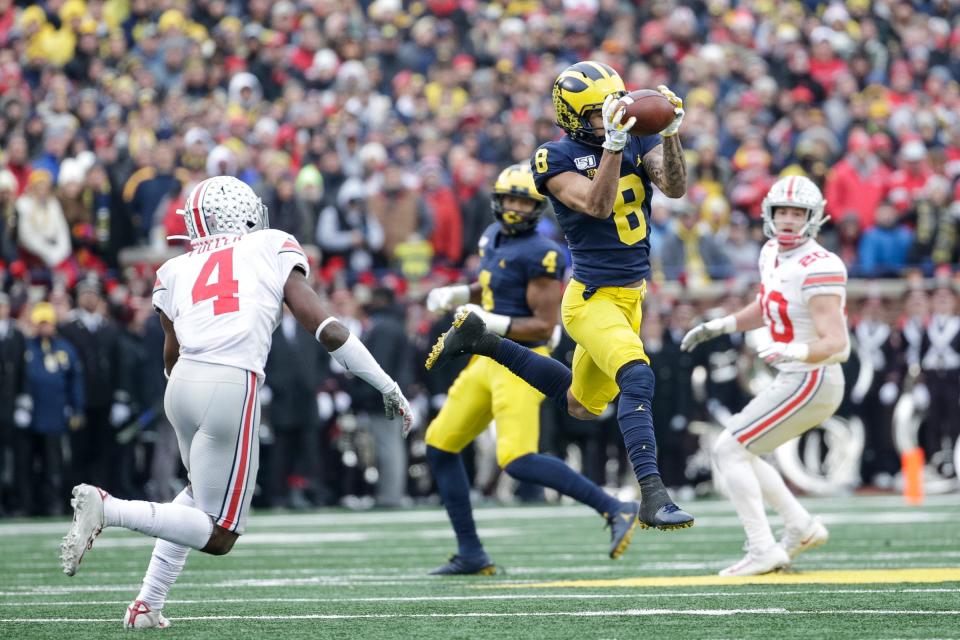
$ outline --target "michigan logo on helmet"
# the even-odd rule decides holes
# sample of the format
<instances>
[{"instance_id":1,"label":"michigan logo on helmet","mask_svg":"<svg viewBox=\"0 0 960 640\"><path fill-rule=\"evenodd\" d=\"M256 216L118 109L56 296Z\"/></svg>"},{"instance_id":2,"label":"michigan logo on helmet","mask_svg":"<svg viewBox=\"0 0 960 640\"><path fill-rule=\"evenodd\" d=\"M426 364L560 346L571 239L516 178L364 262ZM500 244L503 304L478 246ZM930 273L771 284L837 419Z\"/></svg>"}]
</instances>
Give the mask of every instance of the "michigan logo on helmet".
<instances>
[{"instance_id":1,"label":"michigan logo on helmet","mask_svg":"<svg viewBox=\"0 0 960 640\"><path fill-rule=\"evenodd\" d=\"M604 141L604 136L594 134L588 117L590 112L601 109L607 95L614 94L618 97L626 94L624 82L618 74L609 66L603 63L594 61L583 61L566 68L555 81L552 94L558 126L565 130L571 138L591 145L600 146Z\"/></svg>"},{"instance_id":2,"label":"michigan logo on helmet","mask_svg":"<svg viewBox=\"0 0 960 640\"><path fill-rule=\"evenodd\" d=\"M200 182L192 189L185 202L185 209L180 209L176 212L183 216L190 239L195 240L221 234L241 235L269 227L267 207L247 184L232 176L217 176Z\"/></svg>"},{"instance_id":3,"label":"michigan logo on helmet","mask_svg":"<svg viewBox=\"0 0 960 640\"><path fill-rule=\"evenodd\" d=\"M776 238L783 247L797 246L807 239L816 237L821 227L830 217L824 213L826 202L816 184L805 176L788 176L778 180L769 190L761 205L764 234L770 238ZM778 234L773 218L774 209L779 207L796 207L807 211L806 224L795 234Z\"/></svg>"},{"instance_id":4,"label":"michigan logo on helmet","mask_svg":"<svg viewBox=\"0 0 960 640\"><path fill-rule=\"evenodd\" d=\"M499 175L494 185L491 207L495 217L499 221L504 232L510 235L518 234L534 229L547 206L547 199L537 190L531 169L527 165L515 164L504 169ZM507 209L503 202L504 196L512 196L531 200L535 205L533 211L528 213Z\"/></svg>"}]
</instances>

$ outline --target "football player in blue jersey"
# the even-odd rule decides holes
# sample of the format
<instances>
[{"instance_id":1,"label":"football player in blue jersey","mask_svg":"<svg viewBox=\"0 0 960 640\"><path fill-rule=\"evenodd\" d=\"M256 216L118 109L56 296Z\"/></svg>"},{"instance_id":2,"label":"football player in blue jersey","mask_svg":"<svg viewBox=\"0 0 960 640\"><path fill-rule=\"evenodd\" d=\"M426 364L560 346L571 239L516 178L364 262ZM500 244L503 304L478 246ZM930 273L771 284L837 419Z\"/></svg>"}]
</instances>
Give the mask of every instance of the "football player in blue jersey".
<instances>
[{"instance_id":1,"label":"football player in blue jersey","mask_svg":"<svg viewBox=\"0 0 960 640\"><path fill-rule=\"evenodd\" d=\"M635 120L624 121L618 98L627 93L622 79L610 66L599 62L583 61L566 68L553 83L553 98L558 124L567 133L563 138L540 145L530 163L538 191L549 197L572 252L573 276L563 295L561 316L566 330L577 344L571 370L487 329L482 315L465 310L458 314L451 329L439 339L428 359L428 368L462 352L488 356L534 386L572 416L582 419L596 418L619 393L617 418L641 491L640 526L673 529L692 526L694 518L672 502L659 476L651 408L655 380L639 336L642 304L650 271L648 227L653 184L669 197L681 198L686 192L686 166L677 134L684 115L681 99L663 85L657 89L674 104L675 119L661 133L637 138L628 133Z\"/></svg>"},{"instance_id":2,"label":"football player in blue jersey","mask_svg":"<svg viewBox=\"0 0 960 640\"><path fill-rule=\"evenodd\" d=\"M492 359L474 357L453 383L444 406L426 431L427 458L458 541L458 552L444 565L430 573L443 575L494 574L497 569L479 540L472 515L468 480L460 452L495 420L497 463L513 478L550 487L595 509L606 518L611 530L610 558L617 558L628 548L640 509L636 502L621 502L556 458L538 453L540 405L545 396ZM562 294L561 283L566 264L562 248L534 231L548 202L537 190L529 166L517 164L504 169L495 182L492 206L497 221L488 227L479 241L480 269L477 283L436 288L426 298L429 311L446 311L459 306L481 319L491 333L509 337L542 357L549 358L548 342L556 329Z\"/></svg>"}]
</instances>

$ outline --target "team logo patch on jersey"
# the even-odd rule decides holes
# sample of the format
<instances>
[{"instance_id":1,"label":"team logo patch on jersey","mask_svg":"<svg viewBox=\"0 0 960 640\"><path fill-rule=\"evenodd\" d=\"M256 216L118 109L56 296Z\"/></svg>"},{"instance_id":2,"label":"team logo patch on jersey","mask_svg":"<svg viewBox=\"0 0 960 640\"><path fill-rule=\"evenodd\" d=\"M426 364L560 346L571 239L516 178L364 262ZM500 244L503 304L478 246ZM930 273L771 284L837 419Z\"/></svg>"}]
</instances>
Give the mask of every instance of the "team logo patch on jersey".
<instances>
[{"instance_id":1,"label":"team logo patch on jersey","mask_svg":"<svg viewBox=\"0 0 960 640\"><path fill-rule=\"evenodd\" d=\"M587 156L579 157L574 159L574 163L578 170L585 170L591 168L596 167L596 159L594 155Z\"/></svg>"}]
</instances>

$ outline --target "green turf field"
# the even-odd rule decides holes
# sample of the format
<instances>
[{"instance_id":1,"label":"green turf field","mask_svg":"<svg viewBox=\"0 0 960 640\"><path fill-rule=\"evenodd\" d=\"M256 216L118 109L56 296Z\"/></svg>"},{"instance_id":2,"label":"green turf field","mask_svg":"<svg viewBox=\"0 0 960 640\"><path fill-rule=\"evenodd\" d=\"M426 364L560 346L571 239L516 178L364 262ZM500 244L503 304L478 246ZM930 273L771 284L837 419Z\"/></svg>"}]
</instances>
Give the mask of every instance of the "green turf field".
<instances>
[{"instance_id":1,"label":"green turf field","mask_svg":"<svg viewBox=\"0 0 960 640\"><path fill-rule=\"evenodd\" d=\"M906 507L896 496L806 500L807 506L823 516L832 533L828 546L801 557L795 572L745 581L718 579L715 572L740 557L743 535L730 506L722 500L685 504L698 518L695 528L671 533L639 530L628 553L619 562L606 559L607 536L600 519L581 506L485 508L476 511L481 537L505 574L489 578L440 579L424 575L455 548L444 514L438 509L354 513L341 511L253 516L246 534L228 557L209 557L194 551L163 612L174 622L164 637L257 638L571 638L581 639L672 638L960 638L960 498L954 495L929 498L923 507ZM0 638L103 638L121 635L121 614L137 592L153 541L137 535L110 529L101 536L74 579L59 573L57 545L67 526L65 521L0 522Z\"/></svg>"}]
</instances>

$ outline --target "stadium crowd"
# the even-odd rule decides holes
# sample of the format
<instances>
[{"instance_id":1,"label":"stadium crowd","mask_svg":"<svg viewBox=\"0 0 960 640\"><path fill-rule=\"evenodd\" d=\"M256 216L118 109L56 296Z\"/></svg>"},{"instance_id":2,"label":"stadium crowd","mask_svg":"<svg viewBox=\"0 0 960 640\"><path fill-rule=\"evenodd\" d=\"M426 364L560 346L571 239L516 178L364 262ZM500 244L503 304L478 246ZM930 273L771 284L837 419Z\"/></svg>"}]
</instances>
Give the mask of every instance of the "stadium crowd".
<instances>
[{"instance_id":1,"label":"stadium crowd","mask_svg":"<svg viewBox=\"0 0 960 640\"><path fill-rule=\"evenodd\" d=\"M843 408L869 425L862 480L880 482L899 468L887 415L904 388L915 384L918 405L929 407L925 446L931 456L955 438L960 365L948 352L957 315L955 275L960 265L960 6L948 0L808 1L428 0L249 0L51 0L39 3L0 2L0 356L0 435L4 510L9 513L61 513L69 486L80 477L122 494L168 501L181 481L175 440L162 415L161 330L148 300L156 266L182 249L183 222L176 212L195 183L211 175L232 174L252 185L269 209L272 226L294 234L313 253L315 285L406 389L424 417L436 411L453 373L426 374L418 364L447 319L431 317L421 303L430 287L475 276L477 239L492 219L488 190L501 167L528 160L539 142L558 136L549 89L560 69L581 59L601 59L619 71L630 89L666 84L684 99L689 187L683 201L652 200L651 236L655 277L642 331L658 374L657 426L670 486L694 485L698 478L696 448L688 424L744 402L744 386L736 383L750 350L732 339L701 361L680 353L676 343L698 315L751 294L761 242L760 201L778 175L807 174L823 189L832 220L821 241L845 260L852 278L909 278L907 292L885 297L865 284L849 313L858 353L879 374ZM385 507L431 491L418 440L408 447L391 428L368 415L378 402L331 364L311 337L286 318L278 329L268 371L260 504L298 507L372 494ZM562 454L567 441L580 441L585 472L604 483L618 483L617 429L548 417L546 450ZM704 397L690 375L698 365L709 374ZM540 231L559 237L548 215Z\"/></svg>"}]
</instances>

